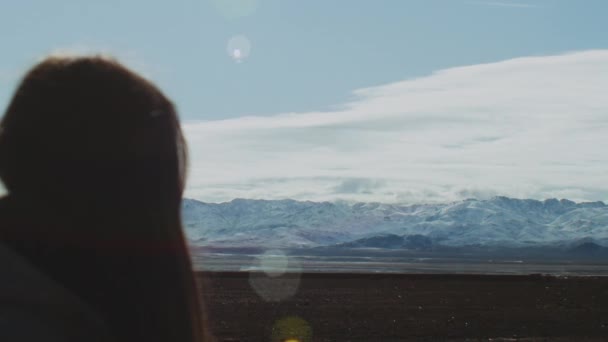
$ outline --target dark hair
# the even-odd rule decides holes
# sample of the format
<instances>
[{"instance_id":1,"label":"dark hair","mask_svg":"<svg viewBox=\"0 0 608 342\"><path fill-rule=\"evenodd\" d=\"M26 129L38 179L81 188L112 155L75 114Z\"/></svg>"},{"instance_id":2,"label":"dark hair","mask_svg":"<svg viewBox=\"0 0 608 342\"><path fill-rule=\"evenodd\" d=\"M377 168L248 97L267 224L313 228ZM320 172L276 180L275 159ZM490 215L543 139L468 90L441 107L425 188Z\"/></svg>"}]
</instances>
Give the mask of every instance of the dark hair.
<instances>
[{"instance_id":1,"label":"dark hair","mask_svg":"<svg viewBox=\"0 0 608 342\"><path fill-rule=\"evenodd\" d=\"M18 88L0 124L0 176L20 218L1 230L2 239L43 271L77 295L102 316L115 338L120 341L202 341L204 328L199 295L182 229L180 210L186 170L186 145L173 104L151 83L111 59L95 57L48 57L28 72Z\"/></svg>"}]
</instances>

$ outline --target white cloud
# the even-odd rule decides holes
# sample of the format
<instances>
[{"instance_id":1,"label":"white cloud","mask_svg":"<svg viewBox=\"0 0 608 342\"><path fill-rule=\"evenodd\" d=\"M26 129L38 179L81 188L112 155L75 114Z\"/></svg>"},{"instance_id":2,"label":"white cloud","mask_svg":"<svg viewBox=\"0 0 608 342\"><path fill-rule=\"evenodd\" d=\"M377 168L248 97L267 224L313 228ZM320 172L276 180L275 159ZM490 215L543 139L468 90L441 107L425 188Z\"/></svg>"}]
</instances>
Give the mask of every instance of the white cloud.
<instances>
[{"instance_id":1,"label":"white cloud","mask_svg":"<svg viewBox=\"0 0 608 342\"><path fill-rule=\"evenodd\" d=\"M255 198L289 198L313 200L351 200L397 202L436 202L497 195L532 198L565 197L575 200L608 200L608 97L608 50L595 50L556 56L528 57L487 64L445 69L428 76L355 91L356 100L332 112L293 113L265 117L245 117L227 120L183 123L191 149L191 167L187 196L209 201L225 201L236 197Z\"/></svg>"}]
</instances>

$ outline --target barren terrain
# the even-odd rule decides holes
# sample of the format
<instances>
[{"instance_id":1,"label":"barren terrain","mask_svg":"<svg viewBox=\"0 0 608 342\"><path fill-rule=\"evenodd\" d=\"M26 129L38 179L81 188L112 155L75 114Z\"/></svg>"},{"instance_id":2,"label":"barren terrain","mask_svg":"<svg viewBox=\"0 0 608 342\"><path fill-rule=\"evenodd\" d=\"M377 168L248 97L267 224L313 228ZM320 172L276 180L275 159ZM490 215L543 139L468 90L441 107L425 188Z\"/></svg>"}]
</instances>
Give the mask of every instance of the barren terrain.
<instances>
[{"instance_id":1,"label":"barren terrain","mask_svg":"<svg viewBox=\"0 0 608 342\"><path fill-rule=\"evenodd\" d=\"M289 274L273 278L263 273L231 272L202 272L198 274L204 281L204 295L213 331L220 341L268 341L292 338L301 340L323 341L490 340L544 340L601 341L608 338L608 277L567 277L500 275L380 274L315 273Z\"/></svg>"}]
</instances>

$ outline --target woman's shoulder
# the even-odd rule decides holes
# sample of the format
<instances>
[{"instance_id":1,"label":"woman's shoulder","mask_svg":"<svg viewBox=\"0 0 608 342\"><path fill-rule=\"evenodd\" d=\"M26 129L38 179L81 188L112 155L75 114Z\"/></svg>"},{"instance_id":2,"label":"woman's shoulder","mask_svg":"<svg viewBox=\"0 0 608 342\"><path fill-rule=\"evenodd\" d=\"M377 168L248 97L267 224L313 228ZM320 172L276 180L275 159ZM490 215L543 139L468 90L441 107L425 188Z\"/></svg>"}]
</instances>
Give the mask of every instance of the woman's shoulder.
<instances>
[{"instance_id":1,"label":"woman's shoulder","mask_svg":"<svg viewBox=\"0 0 608 342\"><path fill-rule=\"evenodd\" d=\"M110 341L108 332L103 322L94 311L88 308L86 304L32 265L25 259L5 245L0 242L0 340L23 341L32 341L39 338L43 338L48 341Z\"/></svg>"}]
</instances>

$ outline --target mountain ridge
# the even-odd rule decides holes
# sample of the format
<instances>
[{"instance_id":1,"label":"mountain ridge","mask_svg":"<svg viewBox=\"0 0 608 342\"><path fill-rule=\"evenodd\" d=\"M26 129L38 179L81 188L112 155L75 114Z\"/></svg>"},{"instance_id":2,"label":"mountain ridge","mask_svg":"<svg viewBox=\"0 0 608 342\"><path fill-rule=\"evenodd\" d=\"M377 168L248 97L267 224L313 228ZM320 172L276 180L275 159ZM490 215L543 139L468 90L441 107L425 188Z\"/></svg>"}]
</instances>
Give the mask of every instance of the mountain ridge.
<instances>
[{"instance_id":1,"label":"mountain ridge","mask_svg":"<svg viewBox=\"0 0 608 342\"><path fill-rule=\"evenodd\" d=\"M206 246L260 246L270 248L299 248L346 245L362 239L378 240L380 236L393 235L407 240L409 236L418 236L440 246L462 246L471 245L513 247L544 246L566 244L585 239L600 246L608 246L608 206L602 201L577 203L566 199L517 199L501 196L488 199L472 199L440 204L416 204L406 205L379 203L317 202L291 200L235 199L229 202L209 203L191 199L183 199L182 213L186 233L192 244Z\"/></svg>"}]
</instances>

